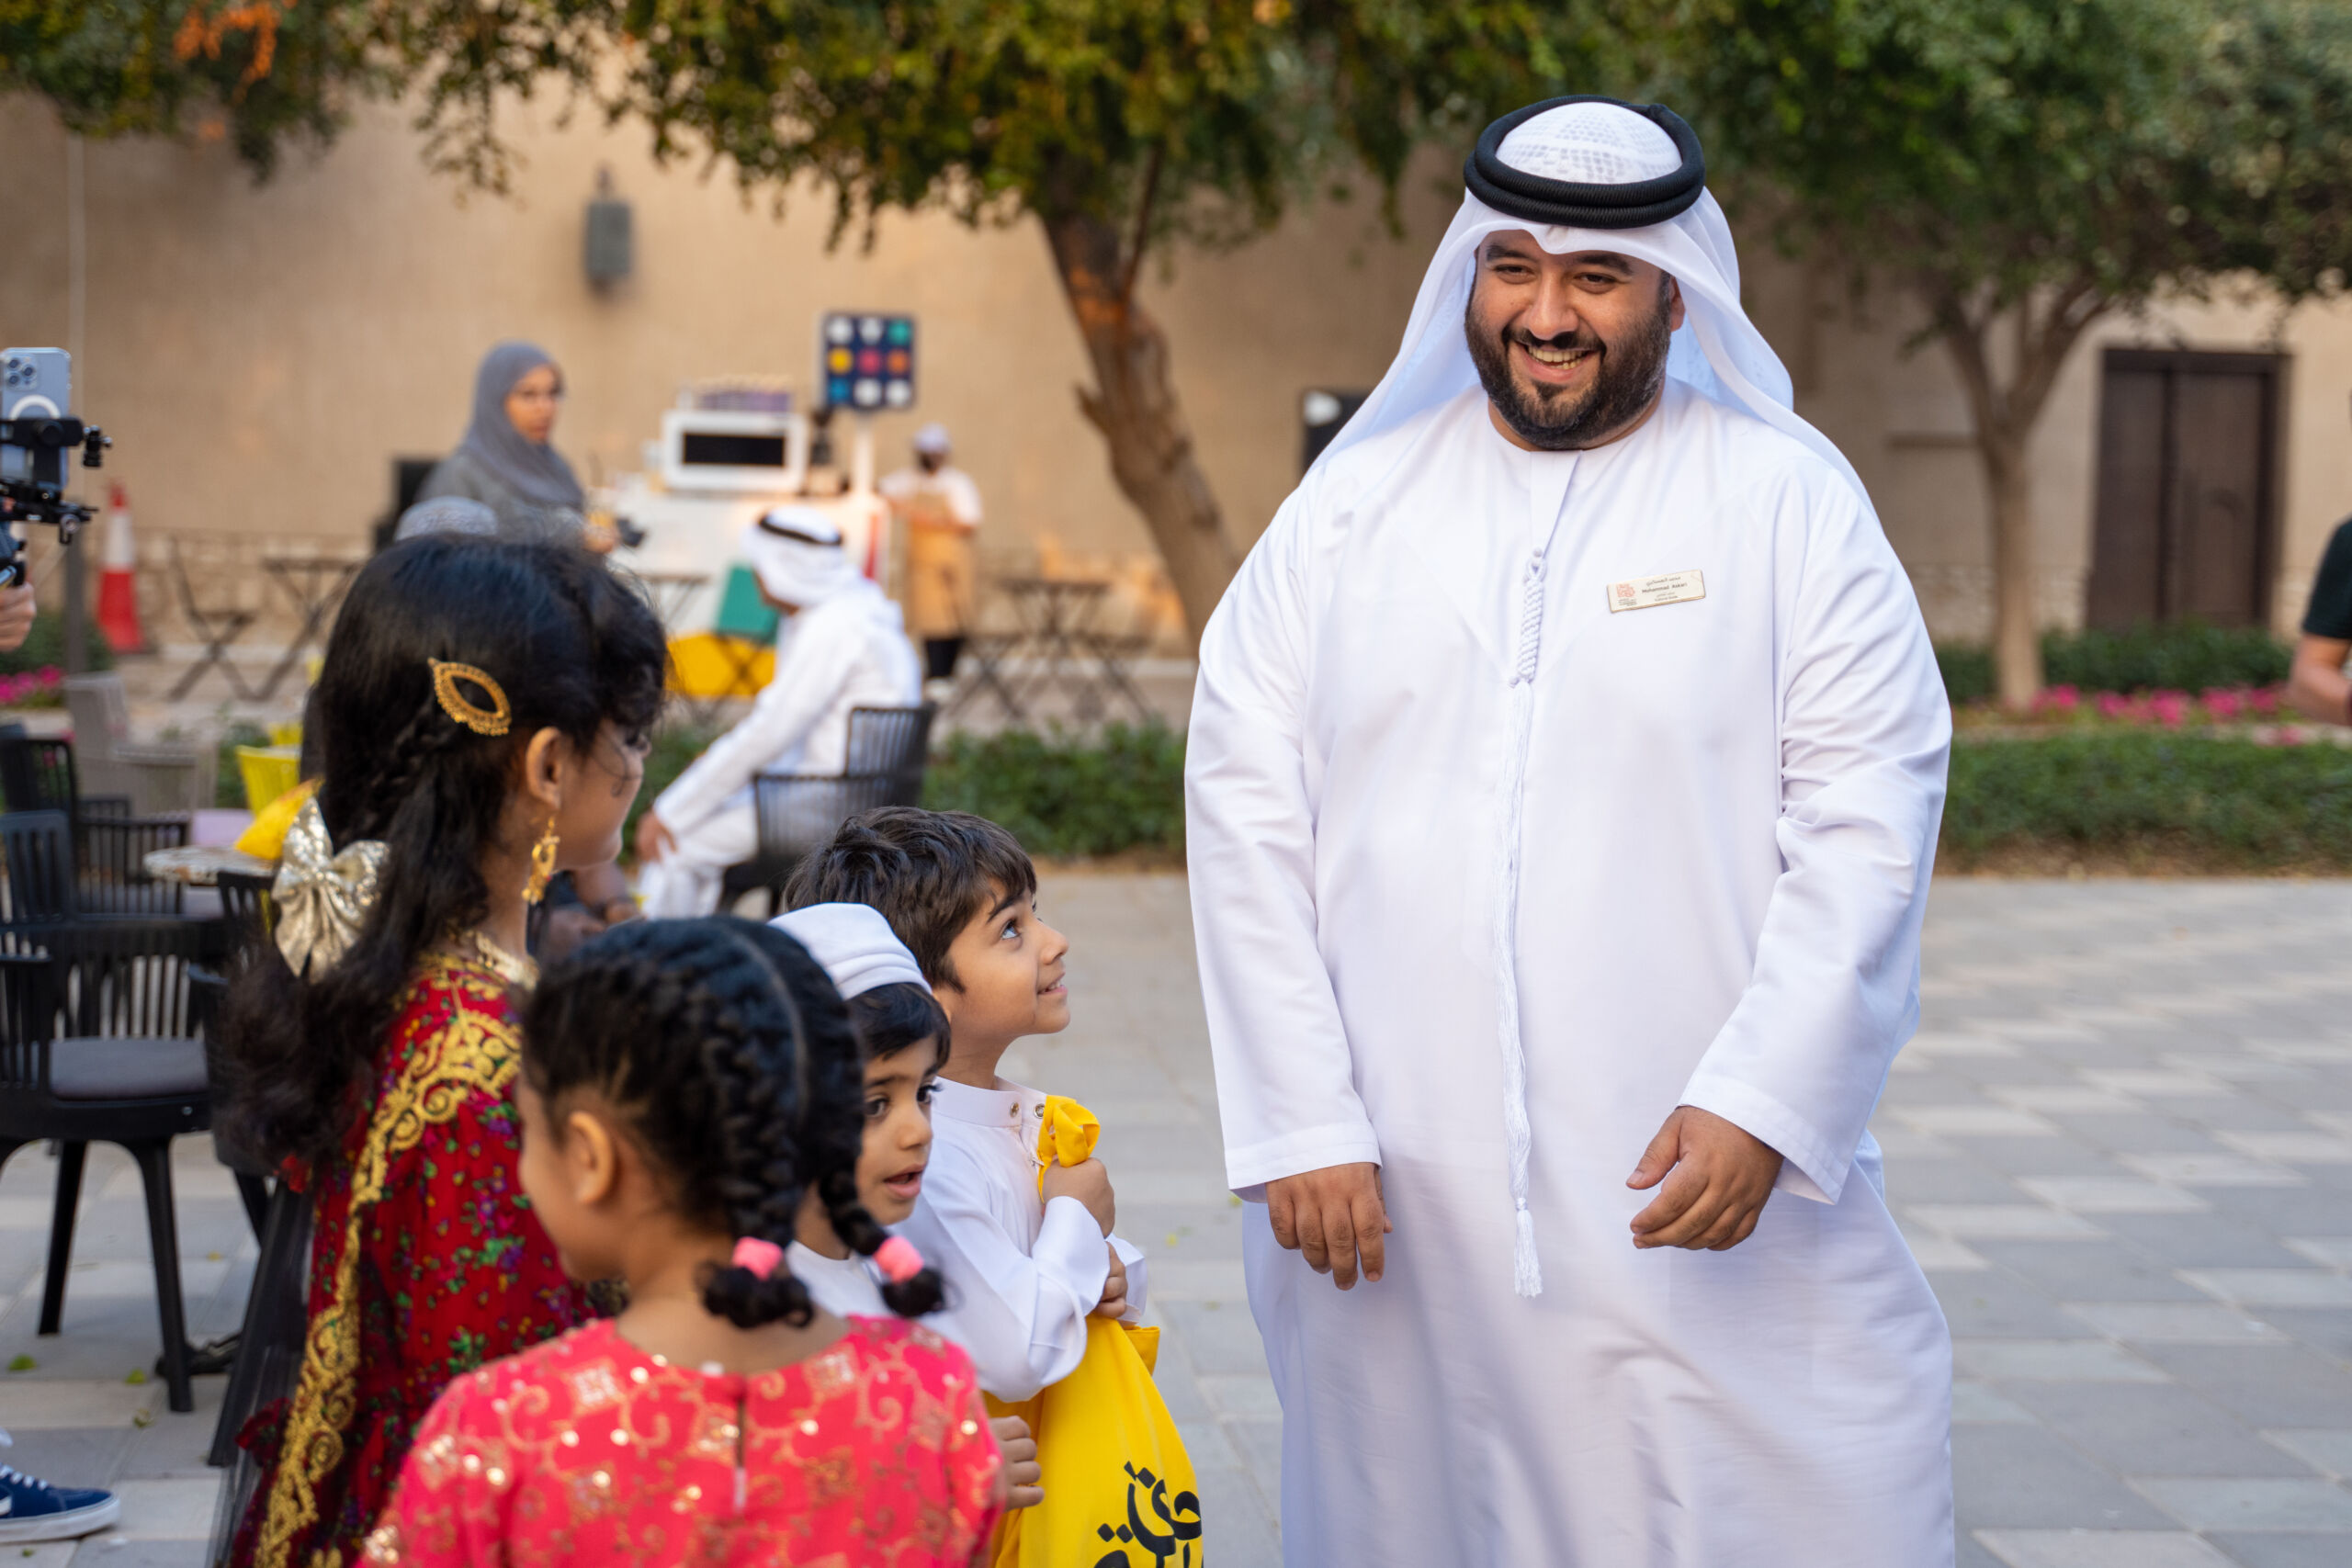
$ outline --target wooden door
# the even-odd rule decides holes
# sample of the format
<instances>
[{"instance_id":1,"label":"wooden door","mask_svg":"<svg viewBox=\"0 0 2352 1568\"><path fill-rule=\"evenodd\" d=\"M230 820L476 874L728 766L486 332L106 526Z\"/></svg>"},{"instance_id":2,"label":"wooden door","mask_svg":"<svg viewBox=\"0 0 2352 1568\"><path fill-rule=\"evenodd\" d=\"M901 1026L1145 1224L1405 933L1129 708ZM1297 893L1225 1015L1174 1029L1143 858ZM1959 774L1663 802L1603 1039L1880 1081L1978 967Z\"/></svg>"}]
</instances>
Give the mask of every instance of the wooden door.
<instances>
[{"instance_id":1,"label":"wooden door","mask_svg":"<svg viewBox=\"0 0 2352 1568\"><path fill-rule=\"evenodd\" d=\"M2098 443L2098 499L2086 620L2108 629L2192 618L2221 626L2267 625L2274 565L2278 409L2283 358L2277 355L2113 349L2105 355Z\"/></svg>"}]
</instances>

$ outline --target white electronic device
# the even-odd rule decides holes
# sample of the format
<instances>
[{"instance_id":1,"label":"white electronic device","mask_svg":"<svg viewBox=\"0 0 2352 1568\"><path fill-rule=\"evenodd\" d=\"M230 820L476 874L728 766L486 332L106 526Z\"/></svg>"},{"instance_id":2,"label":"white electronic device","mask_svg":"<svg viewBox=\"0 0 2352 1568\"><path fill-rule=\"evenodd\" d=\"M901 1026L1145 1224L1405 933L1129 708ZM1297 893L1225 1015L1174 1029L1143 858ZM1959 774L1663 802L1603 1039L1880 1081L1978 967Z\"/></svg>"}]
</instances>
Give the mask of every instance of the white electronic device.
<instances>
[{"instance_id":1,"label":"white electronic device","mask_svg":"<svg viewBox=\"0 0 2352 1568\"><path fill-rule=\"evenodd\" d=\"M663 413L660 468L662 484L670 491L797 495L804 486L809 448L808 421L801 413L673 408Z\"/></svg>"}]
</instances>

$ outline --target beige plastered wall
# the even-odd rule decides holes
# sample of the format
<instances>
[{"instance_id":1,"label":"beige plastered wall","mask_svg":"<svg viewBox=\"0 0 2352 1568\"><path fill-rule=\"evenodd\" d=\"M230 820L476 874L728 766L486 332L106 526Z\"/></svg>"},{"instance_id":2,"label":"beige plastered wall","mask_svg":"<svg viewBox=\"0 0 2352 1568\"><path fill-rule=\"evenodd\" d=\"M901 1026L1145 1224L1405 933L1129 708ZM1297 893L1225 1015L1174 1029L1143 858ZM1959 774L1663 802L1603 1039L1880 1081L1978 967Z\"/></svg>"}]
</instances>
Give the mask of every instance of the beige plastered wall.
<instances>
[{"instance_id":1,"label":"beige plastered wall","mask_svg":"<svg viewBox=\"0 0 2352 1568\"><path fill-rule=\"evenodd\" d=\"M746 203L724 171L651 164L642 134L523 104L507 122L525 162L513 198L474 195L424 168L418 140L397 111L371 108L326 152L293 152L275 179L258 186L221 145L96 142L85 147L85 298L82 338L70 344L66 139L42 106L0 101L0 132L13 151L0 180L0 340L74 346L80 406L117 438L107 474L126 483L141 529L307 536L356 545L388 502L391 457L445 452L463 429L474 362L491 342L514 335L543 343L566 367L569 395L556 439L585 478L629 469L684 381L735 374L781 374L808 384L815 315L829 307L913 311L922 321L921 408L877 422L884 466L900 461L915 423L945 421L989 506L988 550L1000 562L1148 570L1149 536L1110 481L1101 439L1078 412L1073 389L1087 375L1078 340L1034 223L971 230L941 215L886 215L869 249L854 235L830 248L831 209L814 191L795 191L781 220L763 195ZM1393 354L1425 262L1454 204L1443 159L1432 159L1405 189L1403 238L1391 237L1365 200L1306 208L1275 234L1227 254L1180 254L1172 272L1150 271L1144 298L1165 326L1202 460L1238 540L1253 539L1298 475L1299 396L1307 387L1370 387ZM1866 479L1939 637L1983 637L1990 626L1989 547L1982 483L1962 392L1939 346L1905 349L1917 317L1897 293L1851 298L1837 276L1750 243L1745 255L1749 307L1792 369L1801 410L1839 442ZM2289 351L2277 625L2291 628L2328 530L2352 505L2352 307L2162 304L2141 319L2105 321L2071 358L2034 443L2039 599L2051 625L2077 625L2088 564L2099 348L2113 344ZM582 216L603 167L635 209L636 274L600 294L582 272Z\"/></svg>"}]
</instances>

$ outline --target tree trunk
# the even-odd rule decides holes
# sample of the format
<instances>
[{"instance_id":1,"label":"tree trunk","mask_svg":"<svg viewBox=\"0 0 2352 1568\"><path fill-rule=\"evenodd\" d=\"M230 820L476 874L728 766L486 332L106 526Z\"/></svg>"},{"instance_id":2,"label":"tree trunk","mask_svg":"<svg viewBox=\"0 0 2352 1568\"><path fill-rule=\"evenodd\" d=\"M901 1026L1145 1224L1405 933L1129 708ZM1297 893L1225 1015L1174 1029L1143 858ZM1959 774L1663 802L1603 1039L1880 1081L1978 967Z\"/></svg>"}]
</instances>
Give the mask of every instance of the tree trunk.
<instances>
[{"instance_id":1,"label":"tree trunk","mask_svg":"<svg viewBox=\"0 0 2352 1568\"><path fill-rule=\"evenodd\" d=\"M1182 603L1193 647L1242 558L1226 531L1216 499L1198 464L1188 425L1172 383L1167 342L1159 327L1132 297L1136 268L1117 229L1097 217L1067 215L1044 220L1052 254L1093 368L1094 386L1078 389L1080 410L1106 439L1115 482L1146 520Z\"/></svg>"},{"instance_id":2,"label":"tree trunk","mask_svg":"<svg viewBox=\"0 0 2352 1568\"><path fill-rule=\"evenodd\" d=\"M2029 446L2030 436L2066 356L2082 333L2109 305L2090 281L2078 279L2018 301L2005 313L1984 302L1972 305L1968 293L1951 279L1929 276L1914 280L1969 398L1993 514L1993 565L1996 621L1994 653L1999 701L2012 711L2030 706L2044 679L2035 589L2033 525ZM1987 344L1988 334L2003 312L2014 337L2007 383L1996 375Z\"/></svg>"},{"instance_id":3,"label":"tree trunk","mask_svg":"<svg viewBox=\"0 0 2352 1568\"><path fill-rule=\"evenodd\" d=\"M2022 436L2006 431L1979 431L1978 443L1992 503L1996 627L1994 652L1999 702L2011 710L2029 708L2042 687L2044 676L2037 611L2033 558L2034 528L2030 495L2030 474Z\"/></svg>"}]
</instances>

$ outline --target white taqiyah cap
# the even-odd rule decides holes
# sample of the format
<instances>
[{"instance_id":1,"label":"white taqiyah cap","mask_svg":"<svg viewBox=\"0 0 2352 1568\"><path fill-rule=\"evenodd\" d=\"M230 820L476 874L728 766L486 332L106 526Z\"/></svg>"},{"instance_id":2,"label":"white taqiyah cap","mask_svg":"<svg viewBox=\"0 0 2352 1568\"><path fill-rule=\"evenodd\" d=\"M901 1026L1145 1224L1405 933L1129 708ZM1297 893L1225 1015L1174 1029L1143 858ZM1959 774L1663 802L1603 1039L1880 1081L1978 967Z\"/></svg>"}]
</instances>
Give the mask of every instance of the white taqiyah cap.
<instances>
[{"instance_id":1,"label":"white taqiyah cap","mask_svg":"<svg viewBox=\"0 0 2352 1568\"><path fill-rule=\"evenodd\" d=\"M1503 137L1498 151L1503 163L1523 173L1576 184L1631 185L1672 175L1683 164L1683 156L1664 127L1621 105L1587 101L1561 106L1523 121Z\"/></svg>"},{"instance_id":2,"label":"white taqiyah cap","mask_svg":"<svg viewBox=\"0 0 2352 1568\"><path fill-rule=\"evenodd\" d=\"M943 423L933 422L923 424L913 436L913 447L918 453L933 456L944 456L951 450L949 433Z\"/></svg>"},{"instance_id":3,"label":"white taqiyah cap","mask_svg":"<svg viewBox=\"0 0 2352 1568\"><path fill-rule=\"evenodd\" d=\"M827 972L844 1000L886 985L906 983L930 989L911 953L900 942L880 912L869 905L853 903L827 903L805 907L774 919L770 923L799 942Z\"/></svg>"}]
</instances>

